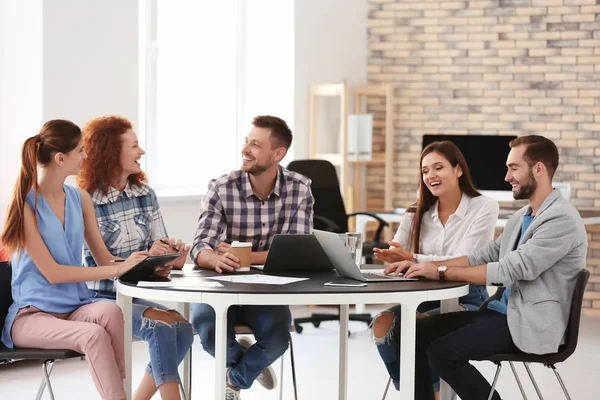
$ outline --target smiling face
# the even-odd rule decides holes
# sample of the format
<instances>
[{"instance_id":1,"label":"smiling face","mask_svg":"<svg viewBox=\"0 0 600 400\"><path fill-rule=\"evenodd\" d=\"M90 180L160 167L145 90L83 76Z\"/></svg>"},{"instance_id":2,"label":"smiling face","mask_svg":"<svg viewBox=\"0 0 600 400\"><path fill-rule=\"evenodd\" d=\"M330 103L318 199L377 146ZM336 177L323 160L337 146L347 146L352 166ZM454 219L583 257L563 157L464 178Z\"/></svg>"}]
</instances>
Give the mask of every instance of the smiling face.
<instances>
[{"instance_id":1,"label":"smiling face","mask_svg":"<svg viewBox=\"0 0 600 400\"><path fill-rule=\"evenodd\" d=\"M137 136L133 130L129 129L125 133L121 135L121 145L120 162L123 174L128 176L136 174L142 171L139 161L141 157L145 152L139 145Z\"/></svg>"},{"instance_id":2,"label":"smiling face","mask_svg":"<svg viewBox=\"0 0 600 400\"><path fill-rule=\"evenodd\" d=\"M527 146L518 146L511 149L507 159L507 173L504 180L512 186L512 192L515 200L530 199L537 189L537 182L533 173L533 167L530 167L523 157Z\"/></svg>"},{"instance_id":3,"label":"smiling face","mask_svg":"<svg viewBox=\"0 0 600 400\"><path fill-rule=\"evenodd\" d=\"M57 153L55 157L56 157L60 166L65 169L68 175L77 175L81 168L83 161L87 156L84 149L84 141L82 136L77 145L74 149L67 153Z\"/></svg>"},{"instance_id":4,"label":"smiling face","mask_svg":"<svg viewBox=\"0 0 600 400\"><path fill-rule=\"evenodd\" d=\"M257 176L268 170L276 168L279 162L284 157L280 154L286 155L284 147L274 148L272 139L270 139L271 133L269 128L252 127L252 128L246 137L244 146L242 148L242 163L241 170L249 174Z\"/></svg>"},{"instance_id":5,"label":"smiling face","mask_svg":"<svg viewBox=\"0 0 600 400\"><path fill-rule=\"evenodd\" d=\"M434 151L424 156L422 160L422 180L424 184L434 196L439 197L445 194L455 192L456 190L460 191L459 180L463 173L459 165L453 167L447 159L441 154Z\"/></svg>"}]
</instances>

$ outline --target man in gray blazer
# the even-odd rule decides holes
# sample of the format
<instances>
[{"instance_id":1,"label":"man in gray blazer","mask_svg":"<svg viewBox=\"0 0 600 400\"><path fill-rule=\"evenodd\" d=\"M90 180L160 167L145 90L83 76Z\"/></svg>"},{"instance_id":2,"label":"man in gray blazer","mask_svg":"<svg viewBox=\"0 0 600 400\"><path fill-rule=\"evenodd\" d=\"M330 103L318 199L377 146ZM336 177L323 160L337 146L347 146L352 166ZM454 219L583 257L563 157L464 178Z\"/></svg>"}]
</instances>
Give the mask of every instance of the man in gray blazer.
<instances>
[{"instance_id":1,"label":"man in gray blazer","mask_svg":"<svg viewBox=\"0 0 600 400\"><path fill-rule=\"evenodd\" d=\"M515 199L527 199L530 204L514 214L508 221L503 234L496 240L472 254L449 260L416 264L405 262L390 265L387 271L405 272L405 276L457 281L506 287L501 300L490 303L488 310L442 314L417 320L417 340L415 398L421 400L434 399L428 364L450 385L463 400L487 398L491 388L487 381L469 361L495 354L520 351L536 354L555 353L563 343L577 274L586 266L587 235L579 213L560 193L552 188L552 178L558 165L558 150L553 142L541 136L532 135L518 138L510 143L511 149L507 161L508 170L505 179L511 185ZM500 399L499 393L495 392L493 399Z\"/></svg>"}]
</instances>

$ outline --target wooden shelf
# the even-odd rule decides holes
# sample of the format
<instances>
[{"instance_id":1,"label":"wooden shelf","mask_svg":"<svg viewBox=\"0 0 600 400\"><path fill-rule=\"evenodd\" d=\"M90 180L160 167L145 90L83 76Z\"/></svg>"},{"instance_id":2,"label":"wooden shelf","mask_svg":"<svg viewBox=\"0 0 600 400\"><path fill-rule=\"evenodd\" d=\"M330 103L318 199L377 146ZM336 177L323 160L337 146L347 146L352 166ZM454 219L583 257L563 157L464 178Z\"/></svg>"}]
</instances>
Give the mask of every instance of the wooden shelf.
<instances>
[{"instance_id":1,"label":"wooden shelf","mask_svg":"<svg viewBox=\"0 0 600 400\"><path fill-rule=\"evenodd\" d=\"M309 140L310 158L326 160L330 162L338 168L341 193L344 199L347 212L366 211L366 185L364 178L367 168L375 166L384 168L385 183L384 190L384 209L392 209L394 148L393 141L393 110L395 86L390 84L372 84L358 85L351 90L354 98L354 113L359 114L366 113L366 97L385 97L385 121L378 120L373 122L373 127L377 129L385 129L385 151L374 153L371 160L348 160L348 153L347 123L348 115L348 87L345 82L335 84L317 84L311 85L310 94L310 123ZM317 148L317 100L318 96L338 96L340 100L340 122L338 152L332 153L319 152Z\"/></svg>"}]
</instances>

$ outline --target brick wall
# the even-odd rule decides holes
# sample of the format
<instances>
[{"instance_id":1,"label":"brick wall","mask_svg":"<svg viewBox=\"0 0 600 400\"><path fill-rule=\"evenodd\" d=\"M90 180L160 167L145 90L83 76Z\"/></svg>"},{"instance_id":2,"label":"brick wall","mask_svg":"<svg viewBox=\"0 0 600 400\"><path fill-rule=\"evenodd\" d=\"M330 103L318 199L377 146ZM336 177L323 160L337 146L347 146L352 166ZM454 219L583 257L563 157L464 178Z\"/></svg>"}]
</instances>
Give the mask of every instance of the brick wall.
<instances>
[{"instance_id":1,"label":"brick wall","mask_svg":"<svg viewBox=\"0 0 600 400\"><path fill-rule=\"evenodd\" d=\"M370 0L368 22L369 49L368 68L369 83L393 83L397 85L394 121L395 135L395 160L394 206L401 207L412 203L417 186L422 135L430 133L451 134L518 135L541 134L555 141L560 150L561 162L555 180L571 183L572 203L580 208L600 208L600 0L497 0L465 1L439 0ZM588 228L590 243L588 267L593 274L586 296L586 306L600 316L600 226ZM371 167L368 171L368 193L367 206L371 209L383 209L383 168ZM375 117L374 152L383 150L383 105L380 99L371 99L368 106Z\"/></svg>"}]
</instances>

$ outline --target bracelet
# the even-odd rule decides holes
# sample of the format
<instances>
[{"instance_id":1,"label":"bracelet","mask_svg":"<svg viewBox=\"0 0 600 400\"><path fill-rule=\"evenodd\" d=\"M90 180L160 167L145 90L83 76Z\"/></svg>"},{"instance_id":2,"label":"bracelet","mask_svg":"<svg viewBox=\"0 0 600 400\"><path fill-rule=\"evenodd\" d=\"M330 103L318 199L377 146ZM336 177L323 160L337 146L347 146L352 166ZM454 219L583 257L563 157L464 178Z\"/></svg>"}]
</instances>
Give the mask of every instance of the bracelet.
<instances>
[{"instance_id":1,"label":"bracelet","mask_svg":"<svg viewBox=\"0 0 600 400\"><path fill-rule=\"evenodd\" d=\"M413 257L412 257L411 261L415 263L419 263L419 262L417 254L413 253Z\"/></svg>"}]
</instances>

